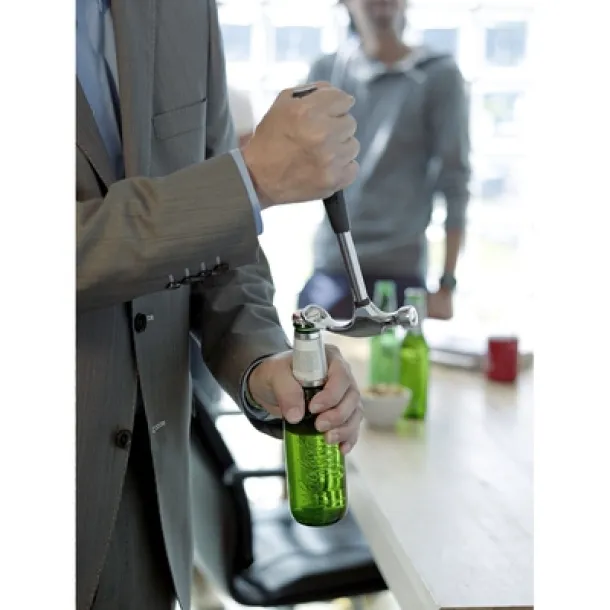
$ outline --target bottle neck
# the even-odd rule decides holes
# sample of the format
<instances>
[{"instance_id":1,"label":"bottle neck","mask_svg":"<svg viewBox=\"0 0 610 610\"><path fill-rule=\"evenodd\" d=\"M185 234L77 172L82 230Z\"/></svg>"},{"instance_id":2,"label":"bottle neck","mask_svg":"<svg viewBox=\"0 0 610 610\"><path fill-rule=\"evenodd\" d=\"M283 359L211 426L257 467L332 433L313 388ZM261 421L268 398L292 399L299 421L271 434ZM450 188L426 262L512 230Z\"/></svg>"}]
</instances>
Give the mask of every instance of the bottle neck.
<instances>
[{"instance_id":1,"label":"bottle neck","mask_svg":"<svg viewBox=\"0 0 610 610\"><path fill-rule=\"evenodd\" d=\"M418 323L410 329L408 330L408 334L415 336L423 336L423 333L421 321L418 321Z\"/></svg>"},{"instance_id":2,"label":"bottle neck","mask_svg":"<svg viewBox=\"0 0 610 610\"><path fill-rule=\"evenodd\" d=\"M325 351L322 337L319 330L302 330L295 328L293 351L293 362L292 367L294 376L304 388L313 389L324 387L327 375L327 364Z\"/></svg>"},{"instance_id":3,"label":"bottle neck","mask_svg":"<svg viewBox=\"0 0 610 610\"><path fill-rule=\"evenodd\" d=\"M418 317L418 321L416 325L409 330L409 334L416 336L423 336L423 321L426 316L426 310L425 306L421 303L413 303L412 306L416 309Z\"/></svg>"},{"instance_id":4,"label":"bottle neck","mask_svg":"<svg viewBox=\"0 0 610 610\"><path fill-rule=\"evenodd\" d=\"M425 291L421 290L414 291L414 290L407 289L405 292L405 299L404 303L414 308L417 313L418 321L416 325L409 330L409 334L417 336L423 335L423 320L425 320L427 316L427 304L426 299L427 299Z\"/></svg>"}]
</instances>

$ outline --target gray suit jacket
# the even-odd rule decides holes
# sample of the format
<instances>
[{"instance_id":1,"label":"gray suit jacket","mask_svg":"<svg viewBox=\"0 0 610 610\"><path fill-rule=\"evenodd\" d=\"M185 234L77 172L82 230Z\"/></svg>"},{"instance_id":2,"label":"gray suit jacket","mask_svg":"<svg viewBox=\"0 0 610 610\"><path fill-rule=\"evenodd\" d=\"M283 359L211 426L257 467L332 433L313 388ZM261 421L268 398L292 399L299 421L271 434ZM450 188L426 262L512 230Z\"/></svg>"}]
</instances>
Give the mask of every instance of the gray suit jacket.
<instances>
[{"instance_id":1,"label":"gray suit jacket","mask_svg":"<svg viewBox=\"0 0 610 610\"><path fill-rule=\"evenodd\" d=\"M273 287L267 263L259 247L250 201L232 156L223 153L233 145L234 136L227 103L225 70L215 0L112 0L121 100L122 132L127 178L116 183L90 108L77 84L76 202L77 234L77 609L90 608L109 542L126 467L139 378L148 423L163 531L169 561L180 603L189 610L192 554L188 459L191 392L189 369L189 332L200 337L204 362L227 392L238 400L240 382L249 365L259 357L286 349L288 345L272 305ZM217 275L198 283L168 290L170 282L218 265ZM271 431L267 424L252 421L260 429Z\"/></svg>"}]
</instances>

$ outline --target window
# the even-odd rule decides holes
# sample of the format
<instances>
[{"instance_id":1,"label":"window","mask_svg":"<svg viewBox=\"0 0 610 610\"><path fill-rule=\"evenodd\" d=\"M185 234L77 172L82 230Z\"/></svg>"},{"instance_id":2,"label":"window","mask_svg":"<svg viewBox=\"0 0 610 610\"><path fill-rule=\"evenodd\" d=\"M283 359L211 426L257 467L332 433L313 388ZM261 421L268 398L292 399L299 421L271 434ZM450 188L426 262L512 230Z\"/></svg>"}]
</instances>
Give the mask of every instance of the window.
<instances>
[{"instance_id":1,"label":"window","mask_svg":"<svg viewBox=\"0 0 610 610\"><path fill-rule=\"evenodd\" d=\"M250 59L251 49L251 25L222 24L221 27L225 52L226 62L245 62Z\"/></svg>"},{"instance_id":2,"label":"window","mask_svg":"<svg viewBox=\"0 0 610 610\"><path fill-rule=\"evenodd\" d=\"M486 61L493 66L502 67L513 67L518 65L523 61L526 51L527 23L523 22L504 22L491 27L486 30L486 40L485 53Z\"/></svg>"},{"instance_id":3,"label":"window","mask_svg":"<svg viewBox=\"0 0 610 610\"><path fill-rule=\"evenodd\" d=\"M321 33L319 28L293 25L295 26L289 26L279 27L275 29L275 60L279 62L311 62L321 54Z\"/></svg>"},{"instance_id":4,"label":"window","mask_svg":"<svg viewBox=\"0 0 610 610\"><path fill-rule=\"evenodd\" d=\"M457 55L458 35L458 31L455 29L427 29L423 31L422 36L424 44L431 47L435 50L448 53L455 57Z\"/></svg>"},{"instance_id":5,"label":"window","mask_svg":"<svg viewBox=\"0 0 610 610\"><path fill-rule=\"evenodd\" d=\"M499 136L514 135L518 127L519 114L520 104L522 100L522 94L519 92L492 92L484 95L484 108L491 123L495 134Z\"/></svg>"}]
</instances>

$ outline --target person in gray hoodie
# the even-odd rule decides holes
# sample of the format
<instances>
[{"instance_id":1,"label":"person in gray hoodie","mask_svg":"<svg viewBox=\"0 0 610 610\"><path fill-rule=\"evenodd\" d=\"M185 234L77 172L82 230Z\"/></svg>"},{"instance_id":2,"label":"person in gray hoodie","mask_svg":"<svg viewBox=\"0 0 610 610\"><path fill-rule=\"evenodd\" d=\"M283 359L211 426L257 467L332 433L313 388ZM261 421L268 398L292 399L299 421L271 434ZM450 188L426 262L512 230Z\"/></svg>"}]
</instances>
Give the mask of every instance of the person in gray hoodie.
<instances>
[{"instance_id":1,"label":"person in gray hoodie","mask_svg":"<svg viewBox=\"0 0 610 610\"><path fill-rule=\"evenodd\" d=\"M372 296L376 279L390 279L396 283L400 300L406 287L426 287L428 261L426 231L431 219L433 197L440 192L446 201L446 232L444 270L437 291L428 295L428 316L446 320L453 316L453 293L457 283L455 274L459 252L464 239L470 179L468 105L463 76L452 57L424 46L408 46L401 40L405 22L405 0L342 0L350 15L350 36L336 53L320 57L311 68L307 82L327 81L353 95L356 100L352 112L358 123L358 137L361 145L359 178L345 191L353 235L368 291ZM313 303L322 305L336 318L351 318L351 294L335 237L326 218L317 230L314 241L314 272L299 295L298 307Z\"/></svg>"}]
</instances>

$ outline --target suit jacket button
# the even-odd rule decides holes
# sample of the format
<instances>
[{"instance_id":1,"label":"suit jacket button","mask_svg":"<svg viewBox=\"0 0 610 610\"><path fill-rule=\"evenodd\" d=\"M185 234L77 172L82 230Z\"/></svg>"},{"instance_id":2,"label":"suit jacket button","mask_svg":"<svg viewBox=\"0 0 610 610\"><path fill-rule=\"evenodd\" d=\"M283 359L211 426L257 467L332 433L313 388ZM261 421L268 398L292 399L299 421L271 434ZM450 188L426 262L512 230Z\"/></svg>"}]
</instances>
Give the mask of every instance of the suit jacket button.
<instances>
[{"instance_id":1,"label":"suit jacket button","mask_svg":"<svg viewBox=\"0 0 610 610\"><path fill-rule=\"evenodd\" d=\"M147 316L141 313L137 313L134 319L133 325L136 332L139 333L143 332L146 328L147 324Z\"/></svg>"},{"instance_id":2,"label":"suit jacket button","mask_svg":"<svg viewBox=\"0 0 610 610\"><path fill-rule=\"evenodd\" d=\"M122 449L127 449L130 447L132 439L132 433L128 430L123 429L117 432L115 438L115 442L118 447Z\"/></svg>"}]
</instances>

